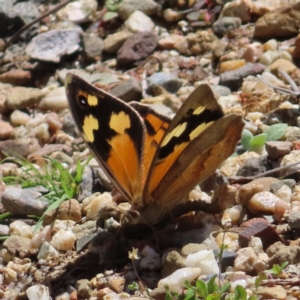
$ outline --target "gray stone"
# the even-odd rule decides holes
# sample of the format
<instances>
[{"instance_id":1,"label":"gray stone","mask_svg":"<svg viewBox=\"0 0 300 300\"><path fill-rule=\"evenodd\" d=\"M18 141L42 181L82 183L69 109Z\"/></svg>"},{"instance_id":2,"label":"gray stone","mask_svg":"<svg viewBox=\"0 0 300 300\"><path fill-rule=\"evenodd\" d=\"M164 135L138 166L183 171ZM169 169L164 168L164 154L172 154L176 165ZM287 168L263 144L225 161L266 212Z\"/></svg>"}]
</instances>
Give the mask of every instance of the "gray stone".
<instances>
[{"instance_id":1,"label":"gray stone","mask_svg":"<svg viewBox=\"0 0 300 300\"><path fill-rule=\"evenodd\" d=\"M14 214L21 215L33 215L42 216L44 212L49 204L49 202L40 200L37 198L41 197L41 194L35 191L23 189L15 187L7 187L2 196L1 201L6 210Z\"/></svg>"},{"instance_id":2,"label":"gray stone","mask_svg":"<svg viewBox=\"0 0 300 300\"><path fill-rule=\"evenodd\" d=\"M83 250L93 239L97 234L98 233L92 233L94 234L89 234L84 236L80 238L76 241L76 251L79 252Z\"/></svg>"},{"instance_id":3,"label":"gray stone","mask_svg":"<svg viewBox=\"0 0 300 300\"><path fill-rule=\"evenodd\" d=\"M149 82L149 87L150 91L151 89L154 85L158 85L162 87L167 91L171 93L176 93L182 85L182 81L177 78L176 77L176 76L169 73L159 72L157 72L150 76L148 80Z\"/></svg>"},{"instance_id":4,"label":"gray stone","mask_svg":"<svg viewBox=\"0 0 300 300\"><path fill-rule=\"evenodd\" d=\"M283 179L282 182L286 185L290 187L290 189L293 189L295 187L296 183L297 182L293 179Z\"/></svg>"},{"instance_id":5,"label":"gray stone","mask_svg":"<svg viewBox=\"0 0 300 300\"><path fill-rule=\"evenodd\" d=\"M73 118L71 114L67 114L63 117L62 130L62 131L71 136L75 137L76 135L76 127Z\"/></svg>"},{"instance_id":6,"label":"gray stone","mask_svg":"<svg viewBox=\"0 0 300 300\"><path fill-rule=\"evenodd\" d=\"M102 54L103 49L104 47L104 43L102 39L98 36L97 35L92 33L93 34L84 34L83 37L83 42L84 52L85 54L88 59L92 59L94 60L99 59Z\"/></svg>"},{"instance_id":7,"label":"gray stone","mask_svg":"<svg viewBox=\"0 0 300 300\"><path fill-rule=\"evenodd\" d=\"M28 143L25 142L27 141L13 140L8 140L4 141L0 141L0 157L2 160L5 156L5 154L14 156L17 155L21 157L26 157L28 156L30 152L29 151L30 149Z\"/></svg>"},{"instance_id":8,"label":"gray stone","mask_svg":"<svg viewBox=\"0 0 300 300\"><path fill-rule=\"evenodd\" d=\"M123 44L129 37L133 35L134 34L126 29L124 29L124 30L108 35L104 41L104 51L110 53L115 53L120 49Z\"/></svg>"},{"instance_id":9,"label":"gray stone","mask_svg":"<svg viewBox=\"0 0 300 300\"><path fill-rule=\"evenodd\" d=\"M263 65L259 63L247 63L246 65L240 68L222 73L220 76L220 84L228 87L232 90L236 90L240 88L243 82L244 78L250 75L256 75L262 73L266 67L266 66Z\"/></svg>"},{"instance_id":10,"label":"gray stone","mask_svg":"<svg viewBox=\"0 0 300 300\"><path fill-rule=\"evenodd\" d=\"M67 29L63 30L51 30L47 32L40 34L31 40L31 41L26 48L26 52L31 58L43 61L46 61L55 63L59 63L62 57L63 56L72 54L79 50L81 41L80 32L76 29Z\"/></svg>"},{"instance_id":11,"label":"gray stone","mask_svg":"<svg viewBox=\"0 0 300 300\"><path fill-rule=\"evenodd\" d=\"M172 251L169 251L165 258L163 262L163 267L161 275L162 275L162 278L164 278L168 276L177 270L185 267L185 261L183 257L181 256L179 252L175 250L170 250Z\"/></svg>"},{"instance_id":12,"label":"gray stone","mask_svg":"<svg viewBox=\"0 0 300 300\"><path fill-rule=\"evenodd\" d=\"M22 18L25 24L29 23L30 22L39 16L39 12L37 6L33 3L29 1L25 1L27 2L20 2L15 4L14 7L15 12Z\"/></svg>"},{"instance_id":13,"label":"gray stone","mask_svg":"<svg viewBox=\"0 0 300 300\"><path fill-rule=\"evenodd\" d=\"M234 265L234 261L236 257L236 253L231 251L223 251L221 260L220 261L221 272L225 272L227 267L232 266ZM216 250L218 251L214 251L215 256L218 257L219 255L219 251L221 250Z\"/></svg>"},{"instance_id":14,"label":"gray stone","mask_svg":"<svg viewBox=\"0 0 300 300\"><path fill-rule=\"evenodd\" d=\"M123 67L131 65L136 62L138 62L146 58L153 53L156 47L157 47L158 39L157 35L151 32L138 32L132 36L127 39L117 53L117 64L119 67Z\"/></svg>"},{"instance_id":15,"label":"gray stone","mask_svg":"<svg viewBox=\"0 0 300 300\"><path fill-rule=\"evenodd\" d=\"M293 143L288 141L270 141L266 143L266 150L268 154L269 158L275 160L291 152L293 148Z\"/></svg>"},{"instance_id":16,"label":"gray stone","mask_svg":"<svg viewBox=\"0 0 300 300\"><path fill-rule=\"evenodd\" d=\"M165 105L157 103L153 103L155 104L149 104L148 106L155 110L156 111L160 114L170 117L174 116L174 114L173 110L169 107Z\"/></svg>"},{"instance_id":17,"label":"gray stone","mask_svg":"<svg viewBox=\"0 0 300 300\"><path fill-rule=\"evenodd\" d=\"M101 167L97 167L99 168L94 168L95 176L99 179L100 183L106 190L111 191L113 189L113 185L110 180L105 173Z\"/></svg>"},{"instance_id":18,"label":"gray stone","mask_svg":"<svg viewBox=\"0 0 300 300\"><path fill-rule=\"evenodd\" d=\"M287 218L288 224L289 225L291 229L296 230L300 229L300 211L291 211L288 216Z\"/></svg>"},{"instance_id":19,"label":"gray stone","mask_svg":"<svg viewBox=\"0 0 300 300\"><path fill-rule=\"evenodd\" d=\"M127 19L133 12L137 10L141 11L145 14L147 15L151 15L156 14L158 10L161 7L155 1L151 0L142 0L144 1L138 0L123 0L119 6L117 11L119 15L123 20L127 20Z\"/></svg>"},{"instance_id":20,"label":"gray stone","mask_svg":"<svg viewBox=\"0 0 300 300\"><path fill-rule=\"evenodd\" d=\"M210 85L211 88L214 93L219 95L222 96L229 96L231 93L230 89L228 87L219 85Z\"/></svg>"},{"instance_id":21,"label":"gray stone","mask_svg":"<svg viewBox=\"0 0 300 300\"><path fill-rule=\"evenodd\" d=\"M59 256L59 252L49 243L46 241L45 240L42 244L40 249L37 255L37 259L46 259L50 253L53 257L57 257Z\"/></svg>"},{"instance_id":22,"label":"gray stone","mask_svg":"<svg viewBox=\"0 0 300 300\"><path fill-rule=\"evenodd\" d=\"M243 166L241 166L236 175L239 176L246 176L244 177L253 176L262 173L270 169L270 166L266 156L261 156L263 157L259 157L251 158L246 160Z\"/></svg>"},{"instance_id":23,"label":"gray stone","mask_svg":"<svg viewBox=\"0 0 300 300\"><path fill-rule=\"evenodd\" d=\"M0 224L0 236L5 236L9 235L10 230L8 226L6 225Z\"/></svg>"},{"instance_id":24,"label":"gray stone","mask_svg":"<svg viewBox=\"0 0 300 300\"><path fill-rule=\"evenodd\" d=\"M240 27L241 25L241 19L237 17L222 17L224 18L220 18L213 24L212 28L214 33L221 36L232 30Z\"/></svg>"},{"instance_id":25,"label":"gray stone","mask_svg":"<svg viewBox=\"0 0 300 300\"><path fill-rule=\"evenodd\" d=\"M91 196L93 192L94 180L94 176L92 168L89 166L85 166L82 176L82 180L80 184L80 191L81 191L78 197L78 201L80 202L84 200L86 197Z\"/></svg>"},{"instance_id":26,"label":"gray stone","mask_svg":"<svg viewBox=\"0 0 300 300\"><path fill-rule=\"evenodd\" d=\"M140 100L142 95L142 90L139 82L135 78L131 78L131 79L122 82L112 89L110 91L111 94L121 99L126 102L134 101Z\"/></svg>"},{"instance_id":27,"label":"gray stone","mask_svg":"<svg viewBox=\"0 0 300 300\"><path fill-rule=\"evenodd\" d=\"M279 182L274 182L270 184L270 191L275 194L283 185L285 185L283 181L277 181Z\"/></svg>"},{"instance_id":28,"label":"gray stone","mask_svg":"<svg viewBox=\"0 0 300 300\"><path fill-rule=\"evenodd\" d=\"M8 37L12 35L18 30L25 25L24 21L20 15L14 10L13 5L13 1L4 0L0 0L0 25L1 23L0 30L0 38L3 38Z\"/></svg>"}]
</instances>

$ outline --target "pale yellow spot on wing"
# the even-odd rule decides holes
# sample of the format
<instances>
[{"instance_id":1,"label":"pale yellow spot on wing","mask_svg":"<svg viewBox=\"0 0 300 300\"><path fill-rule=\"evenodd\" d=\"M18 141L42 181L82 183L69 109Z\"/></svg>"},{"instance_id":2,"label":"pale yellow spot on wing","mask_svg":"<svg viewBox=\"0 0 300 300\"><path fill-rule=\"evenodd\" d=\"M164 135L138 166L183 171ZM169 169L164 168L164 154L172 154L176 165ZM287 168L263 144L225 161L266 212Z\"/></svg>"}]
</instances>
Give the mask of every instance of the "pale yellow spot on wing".
<instances>
[{"instance_id":1,"label":"pale yellow spot on wing","mask_svg":"<svg viewBox=\"0 0 300 300\"><path fill-rule=\"evenodd\" d=\"M92 95L88 95L87 99L88 103L90 106L94 106L98 105L98 98L96 96Z\"/></svg>"},{"instance_id":2,"label":"pale yellow spot on wing","mask_svg":"<svg viewBox=\"0 0 300 300\"><path fill-rule=\"evenodd\" d=\"M198 115L202 113L205 109L205 107L201 106L200 106L195 110L193 112L194 115Z\"/></svg>"},{"instance_id":3,"label":"pale yellow spot on wing","mask_svg":"<svg viewBox=\"0 0 300 300\"><path fill-rule=\"evenodd\" d=\"M111 129L115 130L117 133L123 135L126 129L130 128L131 126L131 124L129 116L123 112L121 112L117 114L113 113L111 116L109 125Z\"/></svg>"},{"instance_id":4,"label":"pale yellow spot on wing","mask_svg":"<svg viewBox=\"0 0 300 300\"><path fill-rule=\"evenodd\" d=\"M85 139L89 142L94 142L94 130L98 130L99 128L99 124L98 120L91 115L90 115L86 117L85 117L83 125L83 130Z\"/></svg>"},{"instance_id":5,"label":"pale yellow spot on wing","mask_svg":"<svg viewBox=\"0 0 300 300\"><path fill-rule=\"evenodd\" d=\"M214 123L213 121L208 123L203 123L201 124L192 131L189 136L190 138L190 140L192 140L194 139L198 136L207 128L213 124Z\"/></svg>"},{"instance_id":6,"label":"pale yellow spot on wing","mask_svg":"<svg viewBox=\"0 0 300 300\"><path fill-rule=\"evenodd\" d=\"M183 123L181 124L180 124L176 127L168 134L167 135L162 142L161 146L166 146L164 145L168 144L172 137L179 137L184 131L186 129L187 123Z\"/></svg>"}]
</instances>

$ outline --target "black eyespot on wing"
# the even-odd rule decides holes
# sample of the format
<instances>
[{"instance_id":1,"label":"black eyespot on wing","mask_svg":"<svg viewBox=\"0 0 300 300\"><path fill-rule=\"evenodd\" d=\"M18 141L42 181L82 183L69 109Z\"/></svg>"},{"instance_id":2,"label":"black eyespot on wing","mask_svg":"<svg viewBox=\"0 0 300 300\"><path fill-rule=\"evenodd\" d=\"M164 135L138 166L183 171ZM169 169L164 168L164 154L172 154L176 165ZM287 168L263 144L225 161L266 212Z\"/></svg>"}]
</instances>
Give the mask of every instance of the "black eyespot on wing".
<instances>
[{"instance_id":1,"label":"black eyespot on wing","mask_svg":"<svg viewBox=\"0 0 300 300\"><path fill-rule=\"evenodd\" d=\"M87 98L85 96L81 95L78 96L78 101L79 105L83 107L87 107Z\"/></svg>"},{"instance_id":2,"label":"black eyespot on wing","mask_svg":"<svg viewBox=\"0 0 300 300\"><path fill-rule=\"evenodd\" d=\"M192 108L188 110L186 114L189 115L190 115L194 112L194 108L193 110Z\"/></svg>"}]
</instances>

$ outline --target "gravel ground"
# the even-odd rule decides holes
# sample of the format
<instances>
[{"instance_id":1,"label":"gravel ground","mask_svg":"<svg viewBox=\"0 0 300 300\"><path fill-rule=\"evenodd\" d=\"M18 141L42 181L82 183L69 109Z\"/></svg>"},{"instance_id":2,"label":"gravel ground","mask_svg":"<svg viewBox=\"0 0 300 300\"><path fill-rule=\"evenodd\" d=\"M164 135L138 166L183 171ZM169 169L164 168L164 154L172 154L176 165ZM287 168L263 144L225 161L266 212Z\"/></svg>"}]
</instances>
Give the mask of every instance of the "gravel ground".
<instances>
[{"instance_id":1,"label":"gravel ground","mask_svg":"<svg viewBox=\"0 0 300 300\"><path fill-rule=\"evenodd\" d=\"M187 290L186 279L194 286L197 279L207 282L217 274L216 281L230 286L221 298L206 298L199 295L194 299L300 299L300 238L299 234L300 222L300 109L299 105L300 5L298 1L239 0L225 1L144 0L102 1L98 0L64 1L29 0L24 2L0 0L0 157L0 211L0 299L73 299L127 299L132 298L165 299L168 288L179 293L167 299L182 300ZM198 163L196 172L177 171L169 185L165 184L155 198L148 202L126 201L120 187L131 176L121 177L114 185L97 162L105 157L105 153L89 140L94 157L90 153L80 133L80 118L87 113L75 104L73 95L84 97L93 89L87 82L103 90L97 94L110 99L107 106L89 111L90 118L97 109L96 123L107 125L109 116L119 103L112 96L119 98L126 102L137 101L155 110L166 127L172 118L176 123L181 111L176 115L182 104L200 100L229 116L216 119L192 150L185 150L185 158ZM131 169L134 152L122 156ZM171 198L161 196L170 186L175 188ZM73 84L68 71L82 78ZM110 115L110 129L114 126L112 115L122 118L123 113ZM180 137L186 130L185 126L173 135ZM104 131L104 144L113 144ZM199 184L185 197L187 187L194 185ZM134 132L141 130L141 123L135 123ZM247 296L237 295L240 285ZM73 116L67 100L65 85L69 95ZM198 131L199 120L190 136ZM142 178L142 171L134 170ZM132 138L134 144L144 147Z\"/></svg>"}]
</instances>

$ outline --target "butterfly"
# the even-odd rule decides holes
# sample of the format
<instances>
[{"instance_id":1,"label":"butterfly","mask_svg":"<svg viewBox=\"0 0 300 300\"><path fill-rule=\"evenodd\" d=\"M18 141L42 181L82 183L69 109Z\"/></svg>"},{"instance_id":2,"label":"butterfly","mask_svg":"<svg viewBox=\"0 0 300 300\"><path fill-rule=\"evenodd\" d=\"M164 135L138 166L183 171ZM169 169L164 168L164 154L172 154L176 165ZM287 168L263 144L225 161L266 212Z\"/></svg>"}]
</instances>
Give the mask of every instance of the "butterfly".
<instances>
[{"instance_id":1,"label":"butterfly","mask_svg":"<svg viewBox=\"0 0 300 300\"><path fill-rule=\"evenodd\" d=\"M213 173L221 163L233 153L240 138L243 125L242 117L236 114L225 115L214 96L213 92L207 84L203 84L196 88L183 104L172 120L149 107L138 102L126 103L120 99L88 83L78 76L69 72L66 76L65 84L67 97L72 115L80 133L94 156L119 193L130 203L133 210L137 210L147 223L153 225L158 223L162 218L164 214L180 204L183 200L194 187Z\"/></svg>"}]
</instances>

